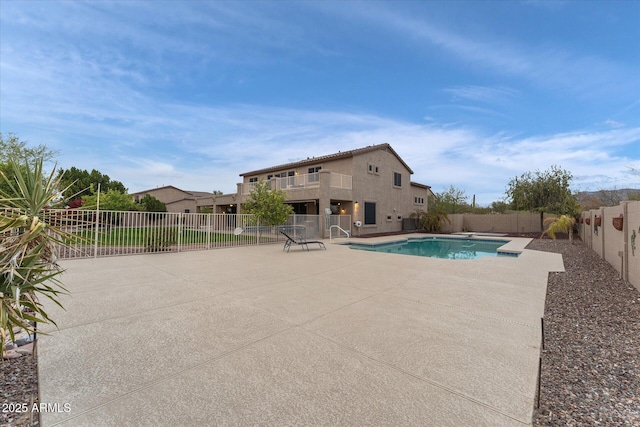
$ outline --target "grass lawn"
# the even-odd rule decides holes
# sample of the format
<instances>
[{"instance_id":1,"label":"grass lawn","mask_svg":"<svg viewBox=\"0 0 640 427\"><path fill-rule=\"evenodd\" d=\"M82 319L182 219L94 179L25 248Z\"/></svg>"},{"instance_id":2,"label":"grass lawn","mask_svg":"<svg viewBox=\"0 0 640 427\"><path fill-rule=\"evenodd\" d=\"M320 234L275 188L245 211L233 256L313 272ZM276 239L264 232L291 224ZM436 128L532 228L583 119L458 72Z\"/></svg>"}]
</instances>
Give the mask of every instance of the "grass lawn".
<instances>
[{"instance_id":1,"label":"grass lawn","mask_svg":"<svg viewBox=\"0 0 640 427\"><path fill-rule=\"evenodd\" d=\"M177 244L179 240L181 244L200 244L226 242L245 242L257 239L255 235L236 235L227 233L213 232L183 228L179 237L179 227L148 227L128 228L111 227L100 229L98 233L98 245L103 246L165 246ZM92 244L95 242L95 236L93 228L74 233L74 234ZM267 237L261 237L260 241L267 241L272 240Z\"/></svg>"}]
</instances>

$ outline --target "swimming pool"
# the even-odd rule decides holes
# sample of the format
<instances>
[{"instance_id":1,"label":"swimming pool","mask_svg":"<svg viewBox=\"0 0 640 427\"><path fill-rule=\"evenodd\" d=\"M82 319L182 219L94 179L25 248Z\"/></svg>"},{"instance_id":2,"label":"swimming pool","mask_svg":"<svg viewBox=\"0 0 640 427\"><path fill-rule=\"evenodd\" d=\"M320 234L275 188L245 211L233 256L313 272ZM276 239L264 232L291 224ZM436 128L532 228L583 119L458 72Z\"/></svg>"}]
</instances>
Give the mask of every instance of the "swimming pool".
<instances>
[{"instance_id":1,"label":"swimming pool","mask_svg":"<svg viewBox=\"0 0 640 427\"><path fill-rule=\"evenodd\" d=\"M502 252L497 249L509 242L506 240L490 240L470 239L442 238L430 237L428 238L412 238L400 241L388 243L371 245L353 243L349 246L354 249L388 253L440 258L447 259L476 259L484 257L506 256L517 257L518 253Z\"/></svg>"}]
</instances>

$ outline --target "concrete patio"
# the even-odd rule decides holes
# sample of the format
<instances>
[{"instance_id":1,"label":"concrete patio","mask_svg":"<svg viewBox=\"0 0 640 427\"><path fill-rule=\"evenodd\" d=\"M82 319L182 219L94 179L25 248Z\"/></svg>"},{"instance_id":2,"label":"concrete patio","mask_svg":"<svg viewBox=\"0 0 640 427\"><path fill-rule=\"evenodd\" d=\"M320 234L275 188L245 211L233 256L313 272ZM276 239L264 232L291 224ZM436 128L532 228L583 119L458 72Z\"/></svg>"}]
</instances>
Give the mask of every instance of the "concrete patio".
<instances>
[{"instance_id":1,"label":"concrete patio","mask_svg":"<svg viewBox=\"0 0 640 427\"><path fill-rule=\"evenodd\" d=\"M66 311L51 307L51 313L60 328L45 328L51 335L38 337L40 402L70 406L68 411L41 413L43 426L365 425L530 426L535 395L543 311L548 272L564 270L561 255L525 250L520 257L484 258L470 261L436 259L359 251L327 242L327 250L301 251L298 246L283 254L281 244L205 251L65 261L62 279L72 295L62 298ZM524 247L530 239L513 239L509 248Z\"/></svg>"}]
</instances>

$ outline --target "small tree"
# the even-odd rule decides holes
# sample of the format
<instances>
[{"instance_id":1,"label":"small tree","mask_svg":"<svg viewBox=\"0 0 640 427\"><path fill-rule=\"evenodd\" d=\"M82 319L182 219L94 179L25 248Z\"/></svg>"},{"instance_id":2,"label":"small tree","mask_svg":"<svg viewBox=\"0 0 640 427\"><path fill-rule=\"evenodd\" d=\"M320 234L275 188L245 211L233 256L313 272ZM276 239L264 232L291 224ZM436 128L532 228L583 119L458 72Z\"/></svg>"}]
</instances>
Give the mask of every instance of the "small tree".
<instances>
[{"instance_id":1,"label":"small tree","mask_svg":"<svg viewBox=\"0 0 640 427\"><path fill-rule=\"evenodd\" d=\"M139 204L143 211L148 212L167 212L166 204L162 202L150 194L146 194L140 201Z\"/></svg>"},{"instance_id":2,"label":"small tree","mask_svg":"<svg viewBox=\"0 0 640 427\"><path fill-rule=\"evenodd\" d=\"M26 141L22 141L19 137L12 133L2 134L0 131L0 163L7 165L13 160L22 167L22 162L27 162L33 164L39 161L46 162L51 161L59 153L43 145L39 145L36 147L28 147Z\"/></svg>"},{"instance_id":3,"label":"small tree","mask_svg":"<svg viewBox=\"0 0 640 427\"><path fill-rule=\"evenodd\" d=\"M100 193L99 208L101 210L125 211L138 210L138 207L130 195L114 190L109 190L105 193ZM98 194L96 193L83 198L82 209L96 209L98 204Z\"/></svg>"},{"instance_id":4,"label":"small tree","mask_svg":"<svg viewBox=\"0 0 640 427\"><path fill-rule=\"evenodd\" d=\"M571 173L554 165L548 170L543 172L537 171L535 173L527 172L519 177L515 177L509 182L506 194L514 210L536 211L540 213L540 227L544 230L544 213L565 214L573 216L579 212L579 204L569 188L572 177Z\"/></svg>"},{"instance_id":5,"label":"small tree","mask_svg":"<svg viewBox=\"0 0 640 427\"><path fill-rule=\"evenodd\" d=\"M249 198L244 204L244 210L248 213L254 215L256 219L261 225L272 226L283 224L287 221L289 215L293 214L293 208L289 205L285 204L286 198L286 193L281 190L271 190L268 183L261 179L254 187L250 193Z\"/></svg>"},{"instance_id":6,"label":"small tree","mask_svg":"<svg viewBox=\"0 0 640 427\"><path fill-rule=\"evenodd\" d=\"M450 214L461 213L470 209L469 205L466 202L468 198L465 194L464 190L455 187L451 185L448 190L438 194L435 203L439 205L446 213Z\"/></svg>"},{"instance_id":7,"label":"small tree","mask_svg":"<svg viewBox=\"0 0 640 427\"><path fill-rule=\"evenodd\" d=\"M495 201L491 203L490 210L491 212L500 213L505 213L507 210L509 206L507 202L501 201Z\"/></svg>"},{"instance_id":8,"label":"small tree","mask_svg":"<svg viewBox=\"0 0 640 427\"><path fill-rule=\"evenodd\" d=\"M22 141L19 137L12 133L6 133L4 134L0 132L0 172L8 176L12 176L14 172L14 165L20 168L23 175L27 173L27 165L35 164L39 160L46 162L51 161L59 152L50 149L42 144L35 147L28 146L26 141ZM11 193L11 189L5 180L0 179L0 190L6 194Z\"/></svg>"},{"instance_id":9,"label":"small tree","mask_svg":"<svg viewBox=\"0 0 640 427\"><path fill-rule=\"evenodd\" d=\"M573 231L575 223L575 218L570 216L564 215L554 217L552 218L548 218L544 220L544 225L549 227L541 234L540 239L546 234L550 236L554 241L556 238L556 233L568 233L570 243L573 243Z\"/></svg>"},{"instance_id":10,"label":"small tree","mask_svg":"<svg viewBox=\"0 0 640 427\"><path fill-rule=\"evenodd\" d=\"M116 226L120 224L122 217L121 211L137 211L139 206L135 203L130 195L113 190L110 190L106 193L99 193L99 206L98 203L98 193L91 194L83 199L83 203L81 209L91 210L95 210L99 209L100 213L96 218L99 223L107 227L114 225ZM105 211L118 211L115 213L103 212Z\"/></svg>"}]
</instances>

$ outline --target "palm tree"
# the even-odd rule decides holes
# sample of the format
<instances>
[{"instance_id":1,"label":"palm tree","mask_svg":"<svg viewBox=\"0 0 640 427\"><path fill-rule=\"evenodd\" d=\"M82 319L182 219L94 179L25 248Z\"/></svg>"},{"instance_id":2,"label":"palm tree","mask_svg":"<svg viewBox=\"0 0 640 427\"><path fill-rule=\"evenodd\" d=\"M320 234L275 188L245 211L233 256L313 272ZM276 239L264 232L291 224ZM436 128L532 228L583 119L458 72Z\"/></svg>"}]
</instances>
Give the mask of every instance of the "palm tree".
<instances>
[{"instance_id":1,"label":"palm tree","mask_svg":"<svg viewBox=\"0 0 640 427\"><path fill-rule=\"evenodd\" d=\"M548 225L547 229L543 231L540 237L541 238L547 233L551 238L555 240L556 234L560 232L569 234L569 242L573 244L573 230L575 222L575 218L567 215L560 215L562 216L548 218L544 220L544 226Z\"/></svg>"}]
</instances>

